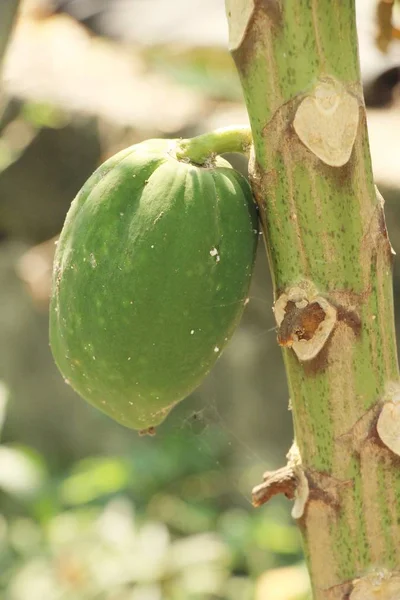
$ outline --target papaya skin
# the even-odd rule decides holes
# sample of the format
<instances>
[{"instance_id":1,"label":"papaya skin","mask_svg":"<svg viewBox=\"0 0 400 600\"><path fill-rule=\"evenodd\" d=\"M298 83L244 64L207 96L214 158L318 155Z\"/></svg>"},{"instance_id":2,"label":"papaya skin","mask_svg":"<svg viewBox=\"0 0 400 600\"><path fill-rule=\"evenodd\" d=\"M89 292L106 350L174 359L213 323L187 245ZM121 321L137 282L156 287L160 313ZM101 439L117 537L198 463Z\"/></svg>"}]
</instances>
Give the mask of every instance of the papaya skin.
<instances>
[{"instance_id":1,"label":"papaya skin","mask_svg":"<svg viewBox=\"0 0 400 600\"><path fill-rule=\"evenodd\" d=\"M159 425L175 404L189 395L201 382L211 369L232 335L242 315L251 279L258 237L257 211L247 181L222 158L213 158L201 167L175 158L176 140L151 140L131 147L117 154L100 166L80 191L70 207L56 250L50 311L50 343L56 364L66 380L80 396L124 426L142 431Z\"/></svg>"}]
</instances>

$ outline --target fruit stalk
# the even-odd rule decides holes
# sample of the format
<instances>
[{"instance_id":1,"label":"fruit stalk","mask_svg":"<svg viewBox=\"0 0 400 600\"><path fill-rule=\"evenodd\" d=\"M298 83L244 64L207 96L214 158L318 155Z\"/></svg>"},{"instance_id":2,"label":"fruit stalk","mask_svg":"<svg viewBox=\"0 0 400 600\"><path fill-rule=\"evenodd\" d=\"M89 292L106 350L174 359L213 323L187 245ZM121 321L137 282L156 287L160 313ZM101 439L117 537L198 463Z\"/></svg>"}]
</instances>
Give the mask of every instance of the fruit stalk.
<instances>
[{"instance_id":1,"label":"fruit stalk","mask_svg":"<svg viewBox=\"0 0 400 600\"><path fill-rule=\"evenodd\" d=\"M196 164L202 165L217 155L228 153L240 153L248 155L252 144L251 129L247 126L233 126L222 128L197 136L193 138L180 140L177 145L176 157L181 160L188 160Z\"/></svg>"},{"instance_id":2,"label":"fruit stalk","mask_svg":"<svg viewBox=\"0 0 400 600\"><path fill-rule=\"evenodd\" d=\"M385 226L383 203L373 181L358 57L354 1L288 0L226 0L231 52L241 80L254 140L254 156L250 165L250 177L259 208L274 286L275 312L289 386L296 441L283 474L267 474L265 482L257 487L257 503L280 491L295 499L293 514L301 530L315 600L353 600L400 597L400 468L400 394L393 312L392 279L393 254Z\"/></svg>"}]
</instances>

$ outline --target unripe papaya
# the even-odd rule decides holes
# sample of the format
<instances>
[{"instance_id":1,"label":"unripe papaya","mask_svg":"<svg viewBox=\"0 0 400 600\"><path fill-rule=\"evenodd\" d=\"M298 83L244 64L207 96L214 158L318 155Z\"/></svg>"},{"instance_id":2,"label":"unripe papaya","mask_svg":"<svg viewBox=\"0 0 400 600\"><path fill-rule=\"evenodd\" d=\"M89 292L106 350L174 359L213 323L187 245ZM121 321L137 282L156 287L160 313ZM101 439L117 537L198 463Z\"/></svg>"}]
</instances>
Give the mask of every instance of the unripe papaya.
<instances>
[{"instance_id":1,"label":"unripe papaya","mask_svg":"<svg viewBox=\"0 0 400 600\"><path fill-rule=\"evenodd\" d=\"M245 304L254 263L258 229L257 213L247 181L224 160L218 157L205 167L175 158L176 141L151 140L131 147L108 159L88 180L71 205L56 249L50 315L50 342L55 361L64 377L83 398L125 426L137 429L151 428L162 422L172 407L195 389L212 367L237 326Z\"/></svg>"}]
</instances>

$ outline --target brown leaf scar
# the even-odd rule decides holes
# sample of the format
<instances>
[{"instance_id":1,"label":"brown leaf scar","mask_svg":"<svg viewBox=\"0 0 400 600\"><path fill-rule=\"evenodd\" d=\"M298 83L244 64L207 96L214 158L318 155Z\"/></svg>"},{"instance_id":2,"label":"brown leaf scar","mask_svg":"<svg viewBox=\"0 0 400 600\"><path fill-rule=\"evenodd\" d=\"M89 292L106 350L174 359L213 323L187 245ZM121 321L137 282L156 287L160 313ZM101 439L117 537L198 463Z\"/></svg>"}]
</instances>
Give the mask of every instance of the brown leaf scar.
<instances>
[{"instance_id":1,"label":"brown leaf scar","mask_svg":"<svg viewBox=\"0 0 400 600\"><path fill-rule=\"evenodd\" d=\"M341 83L332 78L325 78L317 83L312 92L301 101L294 117L293 126L302 143L324 163L334 167L341 167L349 161L357 133L359 118L359 103L356 97L349 93Z\"/></svg>"},{"instance_id":2,"label":"brown leaf scar","mask_svg":"<svg viewBox=\"0 0 400 600\"><path fill-rule=\"evenodd\" d=\"M395 454L400 456L400 387L399 383L392 383L388 385L384 399L384 403L378 418L377 425L377 430L380 440Z\"/></svg>"},{"instance_id":3,"label":"brown leaf scar","mask_svg":"<svg viewBox=\"0 0 400 600\"><path fill-rule=\"evenodd\" d=\"M254 0L225 0L227 19L228 19L229 35L229 50L234 50L240 46L245 36L248 25L254 10Z\"/></svg>"},{"instance_id":4,"label":"brown leaf scar","mask_svg":"<svg viewBox=\"0 0 400 600\"><path fill-rule=\"evenodd\" d=\"M349 600L398 600L400 597L400 572L391 572L383 568L381 569L376 569L372 572L360 578L353 581L353 589L349 596Z\"/></svg>"},{"instance_id":5,"label":"brown leaf scar","mask_svg":"<svg viewBox=\"0 0 400 600\"><path fill-rule=\"evenodd\" d=\"M305 284L301 286L294 286L282 293L276 301L273 309L278 328L278 343L282 346L292 348L299 360L304 361L312 360L322 349L334 328L337 321L337 309L329 303L327 299L318 294L310 285Z\"/></svg>"}]
</instances>

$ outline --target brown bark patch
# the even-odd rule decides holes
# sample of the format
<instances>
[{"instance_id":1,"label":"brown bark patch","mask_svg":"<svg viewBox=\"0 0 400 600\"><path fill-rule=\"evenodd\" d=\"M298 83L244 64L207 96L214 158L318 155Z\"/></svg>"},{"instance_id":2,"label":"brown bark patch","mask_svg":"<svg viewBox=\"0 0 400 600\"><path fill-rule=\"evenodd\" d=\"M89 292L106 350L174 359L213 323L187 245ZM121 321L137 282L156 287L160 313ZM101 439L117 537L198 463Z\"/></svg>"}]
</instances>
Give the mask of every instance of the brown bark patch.
<instances>
[{"instance_id":1,"label":"brown bark patch","mask_svg":"<svg viewBox=\"0 0 400 600\"><path fill-rule=\"evenodd\" d=\"M278 494L284 494L289 499L293 499L298 483L298 479L292 467L287 465L279 470L264 473L263 477L264 481L252 489L252 502L253 506L258 507L267 502L274 496Z\"/></svg>"},{"instance_id":2,"label":"brown bark patch","mask_svg":"<svg viewBox=\"0 0 400 600\"><path fill-rule=\"evenodd\" d=\"M309 304L304 308L297 308L295 302L288 302L286 306L284 318L279 329L278 338L279 345L291 347L295 339L308 341L311 340L319 326L325 318L325 312L319 304L315 302Z\"/></svg>"}]
</instances>

